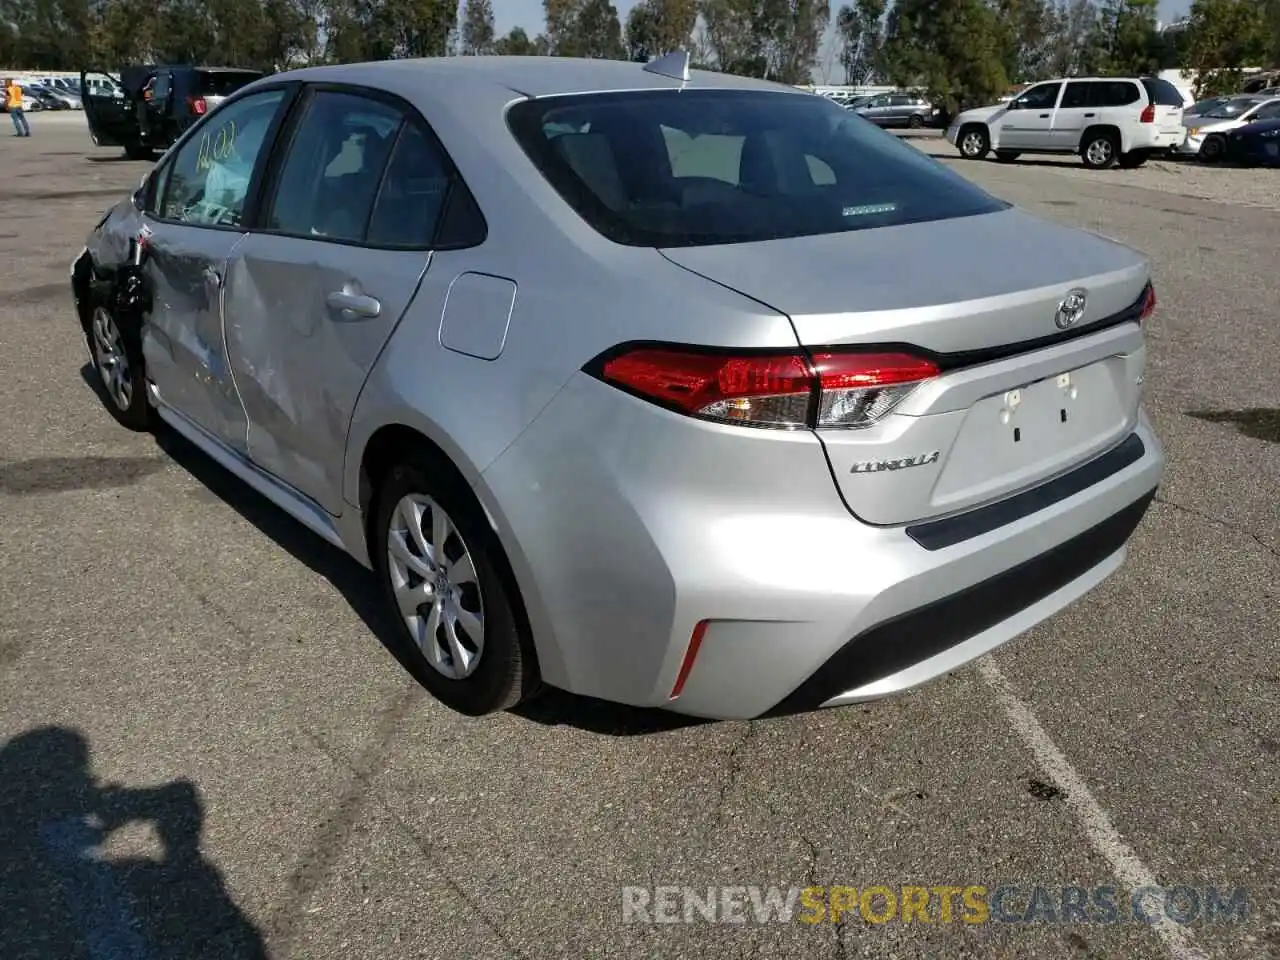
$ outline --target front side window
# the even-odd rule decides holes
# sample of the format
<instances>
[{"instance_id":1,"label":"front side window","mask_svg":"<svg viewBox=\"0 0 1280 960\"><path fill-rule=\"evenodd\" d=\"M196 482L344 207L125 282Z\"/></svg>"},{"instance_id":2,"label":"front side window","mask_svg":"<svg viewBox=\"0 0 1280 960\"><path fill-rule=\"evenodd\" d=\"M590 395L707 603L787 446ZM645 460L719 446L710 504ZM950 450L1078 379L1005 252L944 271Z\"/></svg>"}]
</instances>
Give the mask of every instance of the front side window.
<instances>
[{"instance_id":1,"label":"front side window","mask_svg":"<svg viewBox=\"0 0 1280 960\"><path fill-rule=\"evenodd\" d=\"M821 97L756 91L686 90L577 95L523 101L508 110L508 123L519 144L564 200L599 232L618 243L657 247L731 243L842 232L988 213L1007 206L909 145Z\"/></svg>"},{"instance_id":2,"label":"front side window","mask_svg":"<svg viewBox=\"0 0 1280 960\"><path fill-rule=\"evenodd\" d=\"M285 96L285 90L277 89L251 95L223 107L184 141L162 174L164 186L159 209L160 218L200 226L238 226L242 219L254 169L276 114Z\"/></svg>"},{"instance_id":3,"label":"front side window","mask_svg":"<svg viewBox=\"0 0 1280 960\"><path fill-rule=\"evenodd\" d=\"M353 242L363 241L384 171L404 117L400 109L381 101L349 93L320 91L311 100L293 138L280 170L275 196L266 222L267 229L289 234Z\"/></svg>"},{"instance_id":4,"label":"front side window","mask_svg":"<svg viewBox=\"0 0 1280 960\"><path fill-rule=\"evenodd\" d=\"M1056 103L1062 83L1050 83L1040 84L1031 88L1015 99L1015 103L1022 109L1051 109Z\"/></svg>"}]
</instances>

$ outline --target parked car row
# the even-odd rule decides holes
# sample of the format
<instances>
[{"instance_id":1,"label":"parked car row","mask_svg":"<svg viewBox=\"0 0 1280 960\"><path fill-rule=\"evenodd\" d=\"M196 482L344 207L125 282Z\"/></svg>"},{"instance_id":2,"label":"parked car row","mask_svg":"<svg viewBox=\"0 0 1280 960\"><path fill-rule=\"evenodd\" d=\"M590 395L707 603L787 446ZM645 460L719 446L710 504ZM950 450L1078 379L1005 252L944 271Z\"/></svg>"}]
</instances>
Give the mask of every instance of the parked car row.
<instances>
[{"instance_id":1,"label":"parked car row","mask_svg":"<svg viewBox=\"0 0 1280 960\"><path fill-rule=\"evenodd\" d=\"M1215 163L1225 159L1239 159L1253 155L1260 148L1258 159L1265 161L1278 156L1274 137L1263 135L1270 133L1272 121L1280 120L1280 92L1264 91L1256 94L1239 94L1212 98L1198 102L1186 111L1184 118L1187 136L1176 152L1184 156L1193 156L1206 163Z\"/></svg>"}]
</instances>

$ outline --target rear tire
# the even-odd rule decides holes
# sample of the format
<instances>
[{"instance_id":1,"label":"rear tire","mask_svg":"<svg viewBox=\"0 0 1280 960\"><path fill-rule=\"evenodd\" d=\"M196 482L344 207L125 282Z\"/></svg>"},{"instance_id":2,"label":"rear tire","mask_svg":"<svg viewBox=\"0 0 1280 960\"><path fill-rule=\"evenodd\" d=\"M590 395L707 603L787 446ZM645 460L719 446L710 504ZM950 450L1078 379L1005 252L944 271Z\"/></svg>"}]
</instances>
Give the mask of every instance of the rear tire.
<instances>
[{"instance_id":1,"label":"rear tire","mask_svg":"<svg viewBox=\"0 0 1280 960\"><path fill-rule=\"evenodd\" d=\"M908 120L908 127L911 129L920 129L923 125L923 118L918 114L912 114Z\"/></svg>"},{"instance_id":2,"label":"rear tire","mask_svg":"<svg viewBox=\"0 0 1280 960\"><path fill-rule=\"evenodd\" d=\"M460 714L480 716L512 708L535 692L539 683L536 659L517 589L497 539L475 500L451 466L426 455L410 455L407 460L390 468L377 493L371 540L372 558L390 615L395 623L401 662L434 697Z\"/></svg>"},{"instance_id":3,"label":"rear tire","mask_svg":"<svg viewBox=\"0 0 1280 960\"><path fill-rule=\"evenodd\" d=\"M968 160L978 160L986 156L990 149L989 135L985 127L977 124L971 124L962 128L957 137L957 146L961 156Z\"/></svg>"},{"instance_id":4,"label":"rear tire","mask_svg":"<svg viewBox=\"0 0 1280 960\"><path fill-rule=\"evenodd\" d=\"M1144 165L1149 158L1149 154L1144 151L1131 151L1131 152L1119 155L1118 164L1121 169L1135 169Z\"/></svg>"},{"instance_id":5,"label":"rear tire","mask_svg":"<svg viewBox=\"0 0 1280 960\"><path fill-rule=\"evenodd\" d=\"M1102 131L1088 131L1082 139L1080 153L1085 166L1091 169L1100 170L1107 169L1116 163L1119 152L1119 144L1118 139L1114 132L1104 130Z\"/></svg>"},{"instance_id":6,"label":"rear tire","mask_svg":"<svg viewBox=\"0 0 1280 960\"><path fill-rule=\"evenodd\" d=\"M1007 163L1016 161L1020 155L1020 151L1006 150L995 150L995 156L998 161Z\"/></svg>"}]
</instances>

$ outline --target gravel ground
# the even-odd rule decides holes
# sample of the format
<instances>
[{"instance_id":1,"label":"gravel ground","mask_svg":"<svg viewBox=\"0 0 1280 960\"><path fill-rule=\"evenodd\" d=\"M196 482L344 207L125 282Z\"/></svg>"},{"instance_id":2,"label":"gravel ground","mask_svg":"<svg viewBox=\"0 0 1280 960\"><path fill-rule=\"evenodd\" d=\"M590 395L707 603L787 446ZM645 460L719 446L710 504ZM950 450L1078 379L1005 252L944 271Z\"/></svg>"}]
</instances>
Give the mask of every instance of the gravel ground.
<instances>
[{"instance_id":1,"label":"gravel ground","mask_svg":"<svg viewBox=\"0 0 1280 960\"><path fill-rule=\"evenodd\" d=\"M1032 156L1024 154L1018 161L1004 166L1039 169L1071 180L1129 186L1187 197L1280 211L1280 168L1247 168L1203 165L1194 160L1152 159L1143 167L1133 170L1094 171L1084 168L1078 157ZM912 142L929 154L963 165L955 148L940 136L911 138ZM996 163L993 157L984 163Z\"/></svg>"}]
</instances>

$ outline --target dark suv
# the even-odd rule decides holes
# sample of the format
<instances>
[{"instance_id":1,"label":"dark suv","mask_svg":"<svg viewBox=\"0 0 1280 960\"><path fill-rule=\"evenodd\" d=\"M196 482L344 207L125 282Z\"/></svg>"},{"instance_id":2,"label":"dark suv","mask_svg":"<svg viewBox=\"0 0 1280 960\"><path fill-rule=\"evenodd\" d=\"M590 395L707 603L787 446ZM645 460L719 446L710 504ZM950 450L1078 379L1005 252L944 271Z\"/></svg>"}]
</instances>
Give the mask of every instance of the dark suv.
<instances>
[{"instance_id":1,"label":"dark suv","mask_svg":"<svg viewBox=\"0 0 1280 960\"><path fill-rule=\"evenodd\" d=\"M118 79L123 97L90 92L82 72L82 97L92 140L99 146L123 145L127 157L142 159L168 147L194 122L231 94L262 76L262 72L240 68L175 65L136 65L123 68Z\"/></svg>"}]
</instances>

